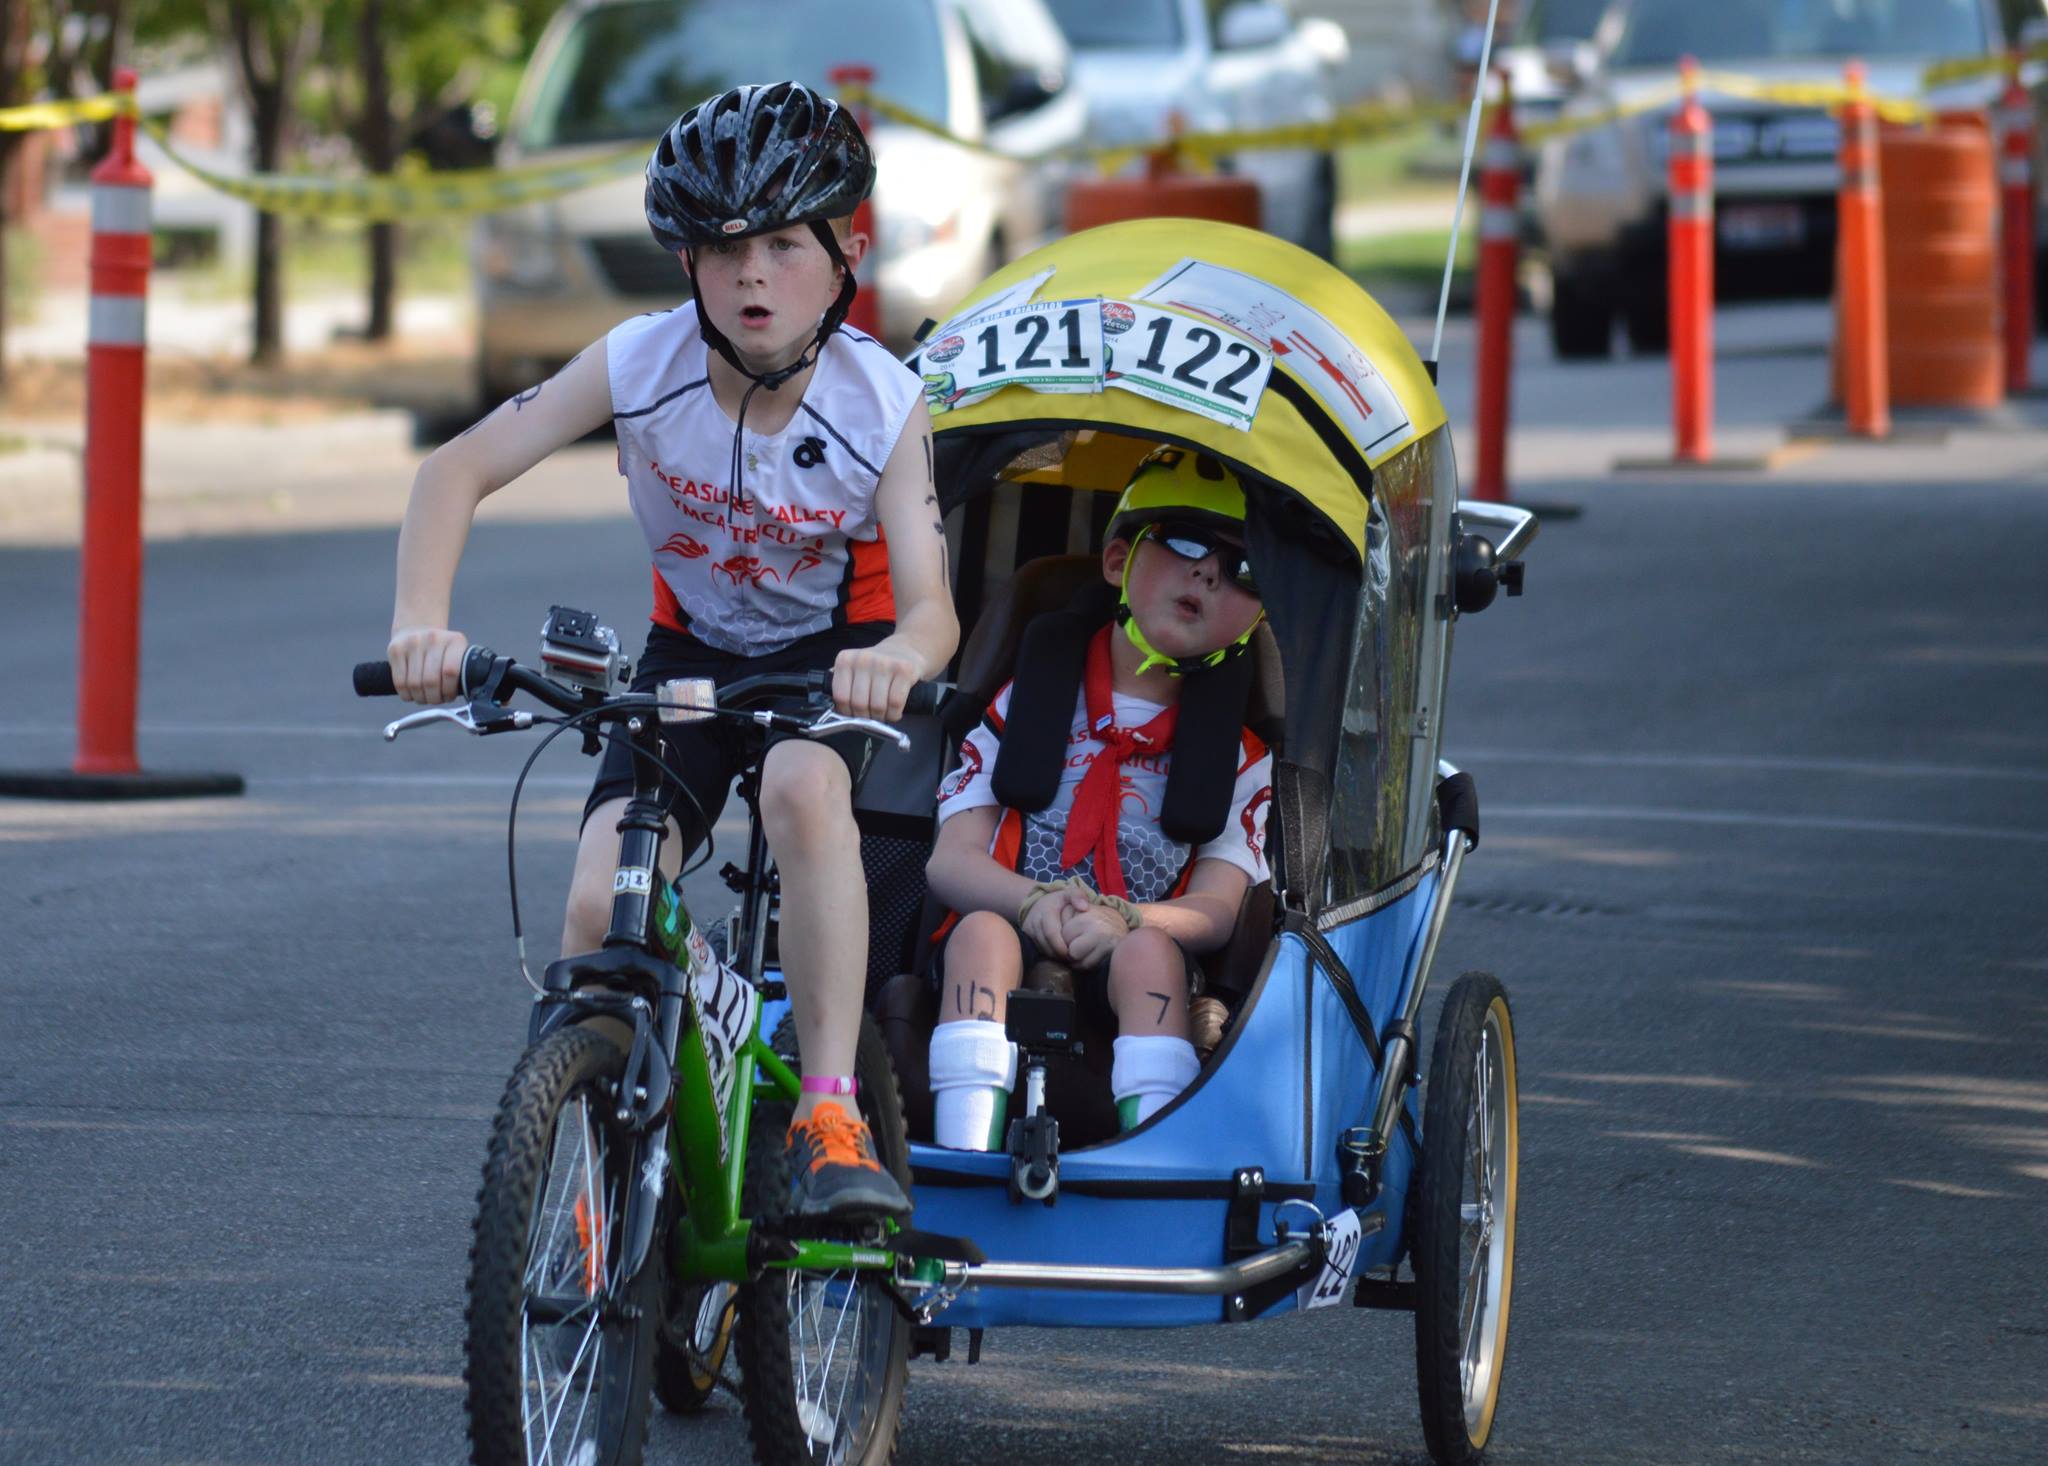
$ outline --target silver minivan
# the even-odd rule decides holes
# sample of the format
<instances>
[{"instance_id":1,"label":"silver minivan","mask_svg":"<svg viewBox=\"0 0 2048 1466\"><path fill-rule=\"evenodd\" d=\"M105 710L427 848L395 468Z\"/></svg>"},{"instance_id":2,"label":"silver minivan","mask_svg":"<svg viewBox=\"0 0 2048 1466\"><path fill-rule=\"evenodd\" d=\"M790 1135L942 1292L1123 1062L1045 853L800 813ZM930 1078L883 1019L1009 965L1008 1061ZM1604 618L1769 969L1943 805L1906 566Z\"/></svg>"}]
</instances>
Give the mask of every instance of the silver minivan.
<instances>
[{"instance_id":1,"label":"silver minivan","mask_svg":"<svg viewBox=\"0 0 2048 1466\"><path fill-rule=\"evenodd\" d=\"M686 106L738 83L792 79L830 91L830 70L845 63L872 67L877 93L997 152L969 151L918 131L882 122L871 133L880 169L875 198L875 268L862 274L880 295L883 334L904 345L926 317L939 317L1004 258L1036 247L1058 225L1065 180L1055 168L1021 160L1083 140L1086 106L1067 85L1067 45L1039 0L805 0L577 0L555 16L528 65L498 156L504 166L599 156L639 140L649 145ZM575 194L486 216L473 233L481 390L488 403L544 377L623 318L688 298L679 262L654 244L644 219L641 178L633 173Z\"/></svg>"}]
</instances>

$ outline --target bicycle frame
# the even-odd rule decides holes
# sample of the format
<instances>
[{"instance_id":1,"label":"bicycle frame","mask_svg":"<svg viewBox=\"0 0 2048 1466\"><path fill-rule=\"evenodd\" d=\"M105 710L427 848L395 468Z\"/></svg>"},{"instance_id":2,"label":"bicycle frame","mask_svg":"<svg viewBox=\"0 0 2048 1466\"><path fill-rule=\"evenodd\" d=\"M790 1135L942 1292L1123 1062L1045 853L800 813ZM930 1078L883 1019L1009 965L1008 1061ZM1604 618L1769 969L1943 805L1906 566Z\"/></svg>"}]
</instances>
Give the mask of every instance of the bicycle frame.
<instances>
[{"instance_id":1,"label":"bicycle frame","mask_svg":"<svg viewBox=\"0 0 2048 1466\"><path fill-rule=\"evenodd\" d=\"M632 1187L623 1223L620 1278L633 1277L644 1264L661 1208L661 1173L672 1168L684 1202L671 1239L673 1265L686 1280L743 1283L765 1268L831 1270L894 1268L900 1258L892 1250L822 1239L763 1237L741 1210L749 1123L758 1085L765 1082L792 1105L800 1099L799 1076L760 1034L762 1008L756 1004L745 1041L734 1048L735 1081L722 1114L703 1042L691 1042L703 1018L691 990L699 967L677 968L652 938L667 820L659 802L659 723L651 714L626 720L625 733L634 746L634 792L618 825L621 839L609 928L599 953L564 958L548 967L530 1028L530 1043L563 1025L605 1018L631 1026L632 1037L616 1110L607 1122L632 1134L632 1170L648 1183ZM749 884L743 899L744 929L735 944L747 965L739 979L760 991L760 959L771 904L759 810L750 799Z\"/></svg>"}]
</instances>

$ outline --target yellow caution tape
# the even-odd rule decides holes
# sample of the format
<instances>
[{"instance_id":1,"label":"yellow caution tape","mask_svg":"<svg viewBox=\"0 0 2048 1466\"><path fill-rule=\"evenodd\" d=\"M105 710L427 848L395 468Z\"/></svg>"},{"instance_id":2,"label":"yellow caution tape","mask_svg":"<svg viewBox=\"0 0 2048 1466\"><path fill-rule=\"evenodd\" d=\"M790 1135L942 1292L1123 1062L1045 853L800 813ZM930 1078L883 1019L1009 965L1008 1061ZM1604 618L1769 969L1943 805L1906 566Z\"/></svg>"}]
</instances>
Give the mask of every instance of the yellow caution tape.
<instances>
[{"instance_id":1,"label":"yellow caution tape","mask_svg":"<svg viewBox=\"0 0 2048 1466\"><path fill-rule=\"evenodd\" d=\"M82 123L108 120L128 110L131 104L121 94L107 94L90 98L36 103L0 109L0 131L10 132L52 130Z\"/></svg>"},{"instance_id":2,"label":"yellow caution tape","mask_svg":"<svg viewBox=\"0 0 2048 1466\"><path fill-rule=\"evenodd\" d=\"M159 125L144 123L154 140L177 165L218 191L249 203L265 213L296 217L346 218L371 222L484 213L555 197L643 170L649 150L640 144L572 163L545 164L513 169L475 169L339 179L309 175L258 174L238 178L210 170L179 153Z\"/></svg>"},{"instance_id":3,"label":"yellow caution tape","mask_svg":"<svg viewBox=\"0 0 2048 1466\"><path fill-rule=\"evenodd\" d=\"M1266 128L1178 134L1143 143L1061 148L1030 154L1010 154L977 140L961 137L940 123L904 107L858 84L841 89L839 100L871 110L875 115L974 152L1025 162L1068 160L1093 163L1105 172L1114 172L1137 158L1163 152L1204 167L1233 152L1270 147L1323 147L1388 135L1442 117L1461 115L1457 107L1428 108L1372 103L1353 106L1328 121L1280 125Z\"/></svg>"},{"instance_id":4,"label":"yellow caution tape","mask_svg":"<svg viewBox=\"0 0 2048 1466\"><path fill-rule=\"evenodd\" d=\"M144 118L143 125L173 163L216 190L273 214L378 221L484 213L548 199L640 171L647 149L639 144L571 163L345 178L273 174L231 176L203 166L176 150L162 125ZM1165 152L1181 164L1206 169L1237 152L1280 147L1324 150L1466 116L1463 105L1359 104L1326 121L1172 135L1144 143L1067 148L1013 155L954 131L858 84L842 90L843 100L967 150L1027 162L1086 161L1111 174L1137 158ZM1696 77L1699 91L1820 110L1838 110L1853 97L1847 85L1768 82L1734 73L1705 70ZM132 95L109 94L0 109L0 132L51 129L136 114ZM1623 105L1528 126L1518 139L1525 146L1617 124L1636 116L1668 108L1684 94L1676 79ZM1928 90L2000 71L2009 63L2001 56L1941 60L1924 69L1921 86ZM1915 98L1864 96L1880 118L1899 123L1925 122L1934 110ZM2048 61L2048 43L2022 53L2026 61Z\"/></svg>"},{"instance_id":5,"label":"yellow caution tape","mask_svg":"<svg viewBox=\"0 0 2048 1466\"><path fill-rule=\"evenodd\" d=\"M1932 90L1955 82L2003 72L2009 63L2005 56L1967 56L1938 61L1924 69L1920 77L1923 90ZM2048 61L2048 43L2038 43L2018 52L2017 59L2023 64Z\"/></svg>"}]
</instances>

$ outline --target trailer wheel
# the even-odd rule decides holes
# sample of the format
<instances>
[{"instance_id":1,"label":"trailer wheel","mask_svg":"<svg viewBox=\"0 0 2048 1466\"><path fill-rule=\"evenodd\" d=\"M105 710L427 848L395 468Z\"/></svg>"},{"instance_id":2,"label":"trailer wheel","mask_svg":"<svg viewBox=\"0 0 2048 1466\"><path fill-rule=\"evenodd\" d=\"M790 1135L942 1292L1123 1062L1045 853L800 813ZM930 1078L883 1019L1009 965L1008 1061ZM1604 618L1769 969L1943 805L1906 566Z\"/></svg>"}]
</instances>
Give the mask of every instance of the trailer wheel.
<instances>
[{"instance_id":1,"label":"trailer wheel","mask_svg":"<svg viewBox=\"0 0 2048 1466\"><path fill-rule=\"evenodd\" d=\"M1468 971L1452 986L1439 1020L1428 1077L1414 1234L1418 1383L1423 1427L1430 1454L1442 1466L1464 1466L1479 1459L1492 1432L1506 1350L1515 1238L1518 1137L1516 1060L1511 1012L1505 991L1493 975Z\"/></svg>"}]
</instances>

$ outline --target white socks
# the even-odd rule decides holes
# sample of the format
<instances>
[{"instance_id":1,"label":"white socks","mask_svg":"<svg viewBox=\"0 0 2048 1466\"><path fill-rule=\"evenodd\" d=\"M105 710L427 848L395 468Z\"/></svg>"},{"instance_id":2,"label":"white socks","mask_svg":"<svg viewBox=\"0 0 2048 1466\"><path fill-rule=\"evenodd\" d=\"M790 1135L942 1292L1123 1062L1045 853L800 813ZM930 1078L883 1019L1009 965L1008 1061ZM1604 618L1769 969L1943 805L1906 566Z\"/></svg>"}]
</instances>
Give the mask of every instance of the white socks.
<instances>
[{"instance_id":1,"label":"white socks","mask_svg":"<svg viewBox=\"0 0 2048 1466\"><path fill-rule=\"evenodd\" d=\"M1167 1035L1120 1036L1114 1040L1111 1085L1123 1130L1129 1130L1149 1118L1193 1082L1200 1070L1200 1061L1191 1042Z\"/></svg>"},{"instance_id":2,"label":"white socks","mask_svg":"<svg viewBox=\"0 0 2048 1466\"><path fill-rule=\"evenodd\" d=\"M1002 1131L1010 1090L1016 1079L1017 1055L1001 1023L976 1019L941 1023L934 1029L929 1048L929 1078L934 1100L934 1140L937 1145L954 1149L984 1151L1000 1148L1006 1141Z\"/></svg>"}]
</instances>

